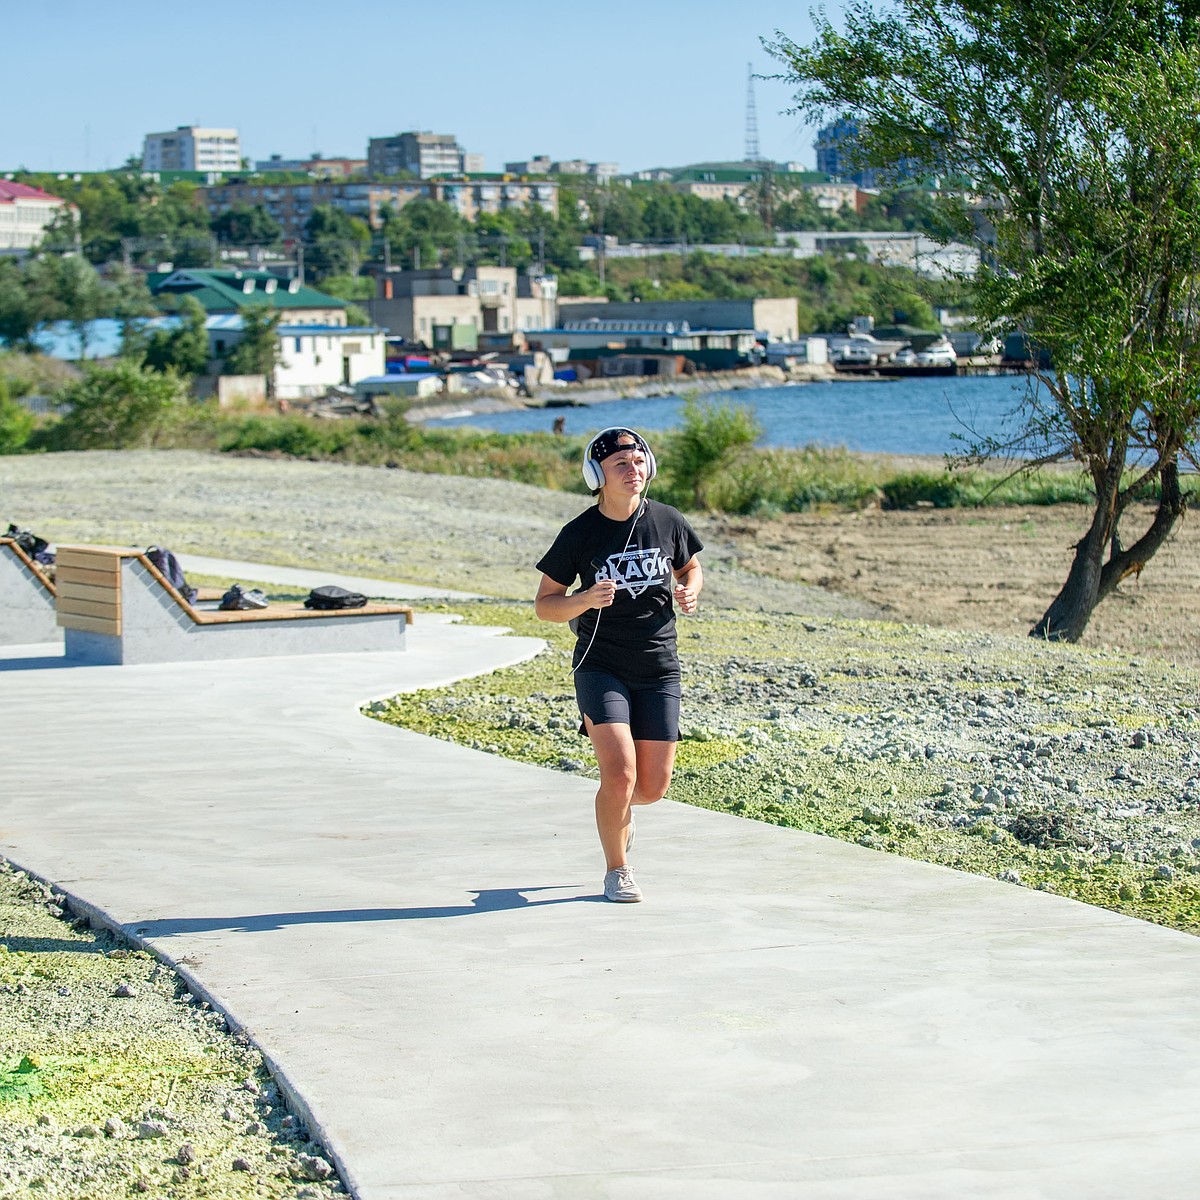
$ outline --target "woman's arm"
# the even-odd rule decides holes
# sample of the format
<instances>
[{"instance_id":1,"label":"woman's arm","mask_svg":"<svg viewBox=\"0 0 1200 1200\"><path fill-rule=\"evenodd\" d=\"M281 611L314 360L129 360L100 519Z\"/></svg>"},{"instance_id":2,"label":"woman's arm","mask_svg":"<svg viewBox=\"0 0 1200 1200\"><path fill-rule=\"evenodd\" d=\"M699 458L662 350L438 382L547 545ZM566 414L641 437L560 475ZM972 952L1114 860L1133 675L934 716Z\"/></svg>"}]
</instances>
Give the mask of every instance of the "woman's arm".
<instances>
[{"instance_id":1,"label":"woman's arm","mask_svg":"<svg viewBox=\"0 0 1200 1200\"><path fill-rule=\"evenodd\" d=\"M684 614L693 614L697 608L699 595L703 586L703 572L698 558L694 556L684 566L674 572L677 582L674 591L674 599Z\"/></svg>"},{"instance_id":2,"label":"woman's arm","mask_svg":"<svg viewBox=\"0 0 1200 1200\"><path fill-rule=\"evenodd\" d=\"M593 608L601 609L612 605L616 589L616 580L598 580L591 588L568 595L566 586L543 574L535 599L535 613L538 618L550 622L565 623Z\"/></svg>"}]
</instances>

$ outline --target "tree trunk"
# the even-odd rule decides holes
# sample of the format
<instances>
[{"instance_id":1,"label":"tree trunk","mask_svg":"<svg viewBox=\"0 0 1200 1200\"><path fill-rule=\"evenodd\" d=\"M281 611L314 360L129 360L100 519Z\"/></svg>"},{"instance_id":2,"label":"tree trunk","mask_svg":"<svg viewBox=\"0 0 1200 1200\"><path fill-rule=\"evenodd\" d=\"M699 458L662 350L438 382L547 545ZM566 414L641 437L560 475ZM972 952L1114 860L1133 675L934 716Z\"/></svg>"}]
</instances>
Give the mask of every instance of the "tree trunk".
<instances>
[{"instance_id":1,"label":"tree trunk","mask_svg":"<svg viewBox=\"0 0 1200 1200\"><path fill-rule=\"evenodd\" d=\"M1104 553L1111 526L1108 503L1098 501L1091 527L1075 547L1075 556L1064 585L1043 616L1030 632L1029 636L1049 641L1079 641L1098 600Z\"/></svg>"},{"instance_id":2,"label":"tree trunk","mask_svg":"<svg viewBox=\"0 0 1200 1200\"><path fill-rule=\"evenodd\" d=\"M1124 506L1118 494L1120 472L1107 471L1097 502L1092 524L1084 538L1076 546L1076 554L1063 587L1043 616L1030 632L1030 636L1046 640L1077 642L1082 636L1097 604L1112 592L1125 577L1139 573L1160 547L1187 506L1180 489L1177 460L1173 454L1163 462L1160 474L1162 493L1154 519L1147 531L1128 549L1121 548L1117 527ZM1105 549L1111 545L1111 556L1104 562Z\"/></svg>"},{"instance_id":3,"label":"tree trunk","mask_svg":"<svg viewBox=\"0 0 1200 1200\"><path fill-rule=\"evenodd\" d=\"M1114 534L1112 553L1102 569L1096 603L1107 597L1123 579L1132 574L1138 575L1164 542L1188 506L1181 491L1177 459L1173 455L1163 463L1160 473L1161 495L1153 521L1145 533L1129 549L1122 549Z\"/></svg>"}]
</instances>

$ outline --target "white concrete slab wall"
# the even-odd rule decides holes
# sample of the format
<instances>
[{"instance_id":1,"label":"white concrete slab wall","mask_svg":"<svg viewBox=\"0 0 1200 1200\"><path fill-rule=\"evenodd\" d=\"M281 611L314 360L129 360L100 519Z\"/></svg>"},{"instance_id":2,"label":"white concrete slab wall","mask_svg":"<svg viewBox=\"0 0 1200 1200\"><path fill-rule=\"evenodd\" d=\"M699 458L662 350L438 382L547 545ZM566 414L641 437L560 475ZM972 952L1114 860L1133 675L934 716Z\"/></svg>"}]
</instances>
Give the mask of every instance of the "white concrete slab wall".
<instances>
[{"instance_id":1,"label":"white concrete slab wall","mask_svg":"<svg viewBox=\"0 0 1200 1200\"><path fill-rule=\"evenodd\" d=\"M54 598L34 572L8 545L0 545L0 645L20 645L59 641L62 634L56 624Z\"/></svg>"},{"instance_id":2,"label":"white concrete slab wall","mask_svg":"<svg viewBox=\"0 0 1200 1200\"><path fill-rule=\"evenodd\" d=\"M338 653L398 651L405 649L405 616L401 613L307 616L299 619L257 620L241 623L197 625L137 558L125 558L121 565L121 634L117 636L66 628L65 656L72 661L96 665L122 665Z\"/></svg>"}]
</instances>

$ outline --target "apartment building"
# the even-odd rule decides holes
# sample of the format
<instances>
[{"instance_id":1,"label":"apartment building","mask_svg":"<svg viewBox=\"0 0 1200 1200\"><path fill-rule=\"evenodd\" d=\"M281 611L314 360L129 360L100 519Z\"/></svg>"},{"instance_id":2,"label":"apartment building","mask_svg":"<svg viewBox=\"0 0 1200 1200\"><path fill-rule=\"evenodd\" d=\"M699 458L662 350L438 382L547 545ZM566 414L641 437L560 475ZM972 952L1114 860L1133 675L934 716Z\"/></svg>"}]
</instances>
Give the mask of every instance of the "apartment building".
<instances>
[{"instance_id":1,"label":"apartment building","mask_svg":"<svg viewBox=\"0 0 1200 1200\"><path fill-rule=\"evenodd\" d=\"M0 254L22 254L39 246L47 228L64 208L75 211L75 206L63 199L26 184L0 179Z\"/></svg>"},{"instance_id":2,"label":"apartment building","mask_svg":"<svg viewBox=\"0 0 1200 1200\"><path fill-rule=\"evenodd\" d=\"M182 171L235 172L241 169L241 151L238 131L234 129L182 126L171 132L146 134L144 140L142 169L147 172Z\"/></svg>"},{"instance_id":3,"label":"apartment building","mask_svg":"<svg viewBox=\"0 0 1200 1200\"><path fill-rule=\"evenodd\" d=\"M568 175L589 176L605 182L619 174L619 164L604 162L590 162L586 160L552 160L548 155L535 155L531 159L507 162L504 169L506 174L529 175L564 174Z\"/></svg>"},{"instance_id":4,"label":"apartment building","mask_svg":"<svg viewBox=\"0 0 1200 1200\"><path fill-rule=\"evenodd\" d=\"M434 197L449 204L468 221L475 221L481 213L498 213L510 208L524 208L531 205L541 208L554 216L558 215L559 184L550 180L529 181L492 177L481 179L467 179L439 181L433 185Z\"/></svg>"},{"instance_id":5,"label":"apartment building","mask_svg":"<svg viewBox=\"0 0 1200 1200\"><path fill-rule=\"evenodd\" d=\"M543 328L553 323L557 293L557 280L554 276L522 275L513 267L484 266L466 267L454 266L424 270L390 271L377 276L377 298L366 303L373 322L388 329L390 335L432 346L464 345L464 339L442 331L469 326L474 333L512 334L523 330Z\"/></svg>"},{"instance_id":6,"label":"apartment building","mask_svg":"<svg viewBox=\"0 0 1200 1200\"><path fill-rule=\"evenodd\" d=\"M842 118L819 129L814 144L817 168L834 178L849 181L865 189L875 189L892 180L920 178L928 173L915 159L903 158L886 168L865 166L858 157L859 130L857 122L850 118Z\"/></svg>"},{"instance_id":7,"label":"apartment building","mask_svg":"<svg viewBox=\"0 0 1200 1200\"><path fill-rule=\"evenodd\" d=\"M453 135L424 132L406 132L391 136L371 138L368 145L368 172L373 176L387 177L407 172L426 179L441 175L461 175L466 171L465 152Z\"/></svg>"},{"instance_id":8,"label":"apartment building","mask_svg":"<svg viewBox=\"0 0 1200 1200\"><path fill-rule=\"evenodd\" d=\"M665 322L694 329L752 330L774 341L792 342L798 337L798 303L795 297L764 298L741 300L703 300L620 302L564 297L559 302L559 322L562 327L571 327L580 322Z\"/></svg>"},{"instance_id":9,"label":"apartment building","mask_svg":"<svg viewBox=\"0 0 1200 1200\"><path fill-rule=\"evenodd\" d=\"M472 222L481 214L534 205L557 217L559 185L552 181L509 181L498 179L462 179L425 182L362 182L346 183L316 181L308 184L274 184L264 181L229 183L198 188L197 196L212 217L237 206L251 207L262 206L281 225L285 241L302 241L306 224L315 206L326 205L365 220L373 229L381 227L385 205L397 210L419 196L448 203L463 217Z\"/></svg>"},{"instance_id":10,"label":"apartment building","mask_svg":"<svg viewBox=\"0 0 1200 1200\"><path fill-rule=\"evenodd\" d=\"M285 160L279 155L272 155L268 160L256 160L254 169L258 172L305 172L318 177L343 179L367 172L367 159L335 158L317 156L306 159Z\"/></svg>"},{"instance_id":11,"label":"apartment building","mask_svg":"<svg viewBox=\"0 0 1200 1200\"><path fill-rule=\"evenodd\" d=\"M275 184L259 182L231 183L199 188L196 194L212 218L234 207L263 207L282 227L285 241L303 241L306 224L315 207L326 205L363 219L374 229L381 225L385 205L397 210L416 197L435 198L435 187L426 183L342 183L331 181L306 184Z\"/></svg>"}]
</instances>

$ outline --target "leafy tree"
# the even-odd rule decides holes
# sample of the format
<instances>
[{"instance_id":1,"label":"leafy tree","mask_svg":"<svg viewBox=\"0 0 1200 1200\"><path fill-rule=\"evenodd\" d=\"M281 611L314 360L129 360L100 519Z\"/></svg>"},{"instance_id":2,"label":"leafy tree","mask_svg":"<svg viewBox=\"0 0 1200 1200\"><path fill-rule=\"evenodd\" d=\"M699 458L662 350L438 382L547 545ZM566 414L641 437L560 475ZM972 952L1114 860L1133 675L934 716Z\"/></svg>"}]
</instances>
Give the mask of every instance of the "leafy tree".
<instances>
[{"instance_id":1,"label":"leafy tree","mask_svg":"<svg viewBox=\"0 0 1200 1200\"><path fill-rule=\"evenodd\" d=\"M106 269L102 285L101 315L127 322L134 318L155 315L158 310L149 292L144 275L126 267L122 264L113 264Z\"/></svg>"},{"instance_id":2,"label":"leafy tree","mask_svg":"<svg viewBox=\"0 0 1200 1200\"><path fill-rule=\"evenodd\" d=\"M939 215L962 236L981 239L989 256L977 287L979 314L998 325L1019 328L1049 353L1056 369L1039 372L1030 386L1019 439L973 446L974 457L1018 450L1044 461L1077 459L1089 473L1097 493L1091 521L1078 544L1064 585L1031 633L1048 639L1078 640L1097 604L1150 561L1186 508L1179 481L1180 460L1196 463L1200 412L1200 11L1184 0L1124 5L1056 0L1034 5L998 0L977 4L939 0L897 0L895 9L877 12L861 1L845 10L843 32L819 14L814 43L802 48L781 34L770 49L787 67L799 110L811 116L851 115L858 121L863 152L878 166L907 157L933 172L968 179L988 207L978 223L964 204L939 199ZM1121 527L1134 501L1153 484L1159 495L1152 519L1127 542Z\"/></svg>"},{"instance_id":3,"label":"leafy tree","mask_svg":"<svg viewBox=\"0 0 1200 1200\"><path fill-rule=\"evenodd\" d=\"M750 407L726 402L702 401L692 394L685 399L679 428L668 436L668 468L670 484L677 494L688 499L697 510L705 506L707 485L729 464L732 455L740 449L751 447L761 436L763 429Z\"/></svg>"},{"instance_id":4,"label":"leafy tree","mask_svg":"<svg viewBox=\"0 0 1200 1200\"><path fill-rule=\"evenodd\" d=\"M181 376L193 376L205 373L209 359L209 341L206 323L207 315L203 307L194 297L185 295L181 301L175 326L168 328L160 328L142 336L141 343L127 335L126 339L127 357L139 357L146 367L161 372L172 372Z\"/></svg>"},{"instance_id":5,"label":"leafy tree","mask_svg":"<svg viewBox=\"0 0 1200 1200\"><path fill-rule=\"evenodd\" d=\"M435 266L455 252L471 233L471 226L447 203L419 197L397 209L385 208L382 215L384 238L388 241L393 264L414 268L419 264L423 269Z\"/></svg>"},{"instance_id":6,"label":"leafy tree","mask_svg":"<svg viewBox=\"0 0 1200 1200\"><path fill-rule=\"evenodd\" d=\"M243 308L239 310L243 325L241 337L226 356L222 373L231 375L260 374L265 376L268 396L274 394L274 371L279 359L279 343L277 330L283 314L263 308Z\"/></svg>"},{"instance_id":7,"label":"leafy tree","mask_svg":"<svg viewBox=\"0 0 1200 1200\"><path fill-rule=\"evenodd\" d=\"M58 407L66 410L66 415L56 425L50 426L40 443L51 449L120 449L152 445L156 434L173 408L185 401L185 386L178 377L143 368L127 360L119 360L110 365L87 364L81 379L62 388L55 397Z\"/></svg>"},{"instance_id":8,"label":"leafy tree","mask_svg":"<svg viewBox=\"0 0 1200 1200\"><path fill-rule=\"evenodd\" d=\"M30 411L11 397L8 380L0 375L0 455L18 453L24 448L35 426L35 419Z\"/></svg>"},{"instance_id":9,"label":"leafy tree","mask_svg":"<svg viewBox=\"0 0 1200 1200\"><path fill-rule=\"evenodd\" d=\"M356 275L361 261L371 239L370 229L365 222L329 205L317 205L305 225L305 263L319 278L330 275Z\"/></svg>"},{"instance_id":10,"label":"leafy tree","mask_svg":"<svg viewBox=\"0 0 1200 1200\"><path fill-rule=\"evenodd\" d=\"M273 245L279 242L283 235L282 227L262 204L253 206L236 205L220 214L212 220L212 231L220 241L240 246L253 245Z\"/></svg>"},{"instance_id":11,"label":"leafy tree","mask_svg":"<svg viewBox=\"0 0 1200 1200\"><path fill-rule=\"evenodd\" d=\"M95 268L85 259L79 256L61 257L50 256L37 261L33 279L34 291L45 319L69 321L78 340L80 358L86 357L91 322L105 313L105 301L104 286Z\"/></svg>"},{"instance_id":12,"label":"leafy tree","mask_svg":"<svg viewBox=\"0 0 1200 1200\"><path fill-rule=\"evenodd\" d=\"M375 281L369 276L334 275L325 277L321 283L321 291L328 295L347 301L372 299L375 295Z\"/></svg>"},{"instance_id":13,"label":"leafy tree","mask_svg":"<svg viewBox=\"0 0 1200 1200\"><path fill-rule=\"evenodd\" d=\"M561 296L600 296L605 294L605 286L593 270L576 267L558 272L558 291Z\"/></svg>"},{"instance_id":14,"label":"leafy tree","mask_svg":"<svg viewBox=\"0 0 1200 1200\"><path fill-rule=\"evenodd\" d=\"M78 223L69 211L62 212L47 232L43 247L60 252L81 248L88 261L98 264L124 258L143 263L169 258L179 265L206 265L211 259L212 236L207 211L198 203L196 186L182 181L166 187L133 171L87 173L79 179L61 179L49 174L21 174L19 179L72 202L79 210Z\"/></svg>"},{"instance_id":15,"label":"leafy tree","mask_svg":"<svg viewBox=\"0 0 1200 1200\"><path fill-rule=\"evenodd\" d=\"M26 280L20 263L11 258L0 258L0 338L10 345L29 345L32 333L39 323L39 317L26 285Z\"/></svg>"}]
</instances>

